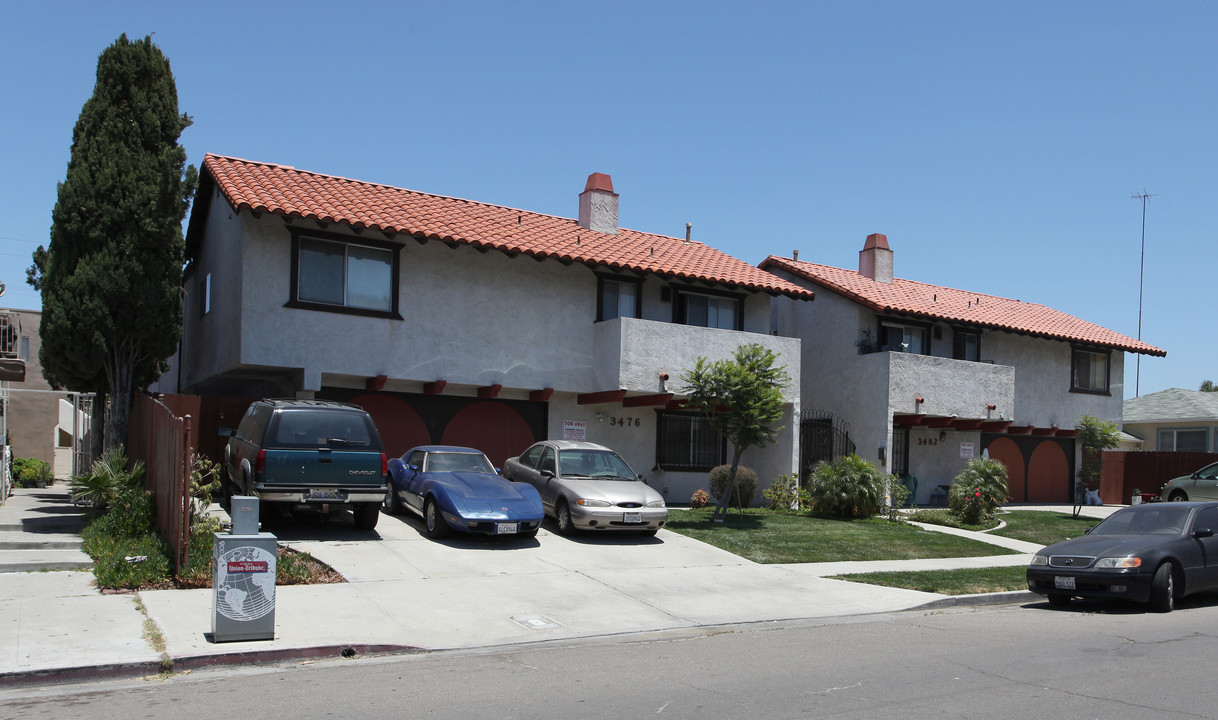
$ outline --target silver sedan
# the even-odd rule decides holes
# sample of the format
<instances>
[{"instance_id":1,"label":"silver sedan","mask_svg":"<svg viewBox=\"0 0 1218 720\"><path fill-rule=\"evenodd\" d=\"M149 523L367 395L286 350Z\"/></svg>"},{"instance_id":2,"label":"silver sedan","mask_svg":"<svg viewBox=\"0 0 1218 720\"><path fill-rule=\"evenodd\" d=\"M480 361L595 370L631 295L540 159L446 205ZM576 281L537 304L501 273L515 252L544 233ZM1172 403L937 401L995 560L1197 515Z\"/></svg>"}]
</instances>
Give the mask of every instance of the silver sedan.
<instances>
[{"instance_id":1,"label":"silver sedan","mask_svg":"<svg viewBox=\"0 0 1218 720\"><path fill-rule=\"evenodd\" d=\"M559 440L549 440L536 443L519 456L507 459L502 474L509 480L531 484L539 491L546 514L554 518L560 534L570 534L574 529L639 531L652 536L667 522L668 512L663 497L640 479L623 459L612 450L594 443Z\"/></svg>"}]
</instances>

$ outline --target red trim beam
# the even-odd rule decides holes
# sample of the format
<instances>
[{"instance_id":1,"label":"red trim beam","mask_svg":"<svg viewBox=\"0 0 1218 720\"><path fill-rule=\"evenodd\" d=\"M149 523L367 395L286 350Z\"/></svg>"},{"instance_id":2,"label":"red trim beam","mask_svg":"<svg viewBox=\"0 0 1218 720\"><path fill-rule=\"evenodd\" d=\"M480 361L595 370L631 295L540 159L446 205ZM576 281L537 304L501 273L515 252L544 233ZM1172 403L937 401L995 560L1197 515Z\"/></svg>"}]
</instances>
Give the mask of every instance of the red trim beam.
<instances>
[{"instance_id":1,"label":"red trim beam","mask_svg":"<svg viewBox=\"0 0 1218 720\"><path fill-rule=\"evenodd\" d=\"M622 400L623 407L667 406L673 396L672 392L663 394L657 394L627 397Z\"/></svg>"},{"instance_id":2,"label":"red trim beam","mask_svg":"<svg viewBox=\"0 0 1218 720\"><path fill-rule=\"evenodd\" d=\"M622 401L626 394L627 390L612 390L599 392L577 394L577 403L580 405L614 403Z\"/></svg>"}]
</instances>

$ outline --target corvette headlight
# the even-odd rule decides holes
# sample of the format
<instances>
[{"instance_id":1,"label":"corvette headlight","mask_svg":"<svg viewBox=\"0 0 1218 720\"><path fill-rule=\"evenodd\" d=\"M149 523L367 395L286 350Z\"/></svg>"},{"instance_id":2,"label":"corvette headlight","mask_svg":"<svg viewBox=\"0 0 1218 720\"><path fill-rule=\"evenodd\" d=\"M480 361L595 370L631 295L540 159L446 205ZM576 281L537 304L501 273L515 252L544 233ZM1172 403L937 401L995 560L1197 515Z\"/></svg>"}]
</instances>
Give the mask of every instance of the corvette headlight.
<instances>
[{"instance_id":1,"label":"corvette headlight","mask_svg":"<svg viewBox=\"0 0 1218 720\"><path fill-rule=\"evenodd\" d=\"M1048 556L1038 554L1034 555L1030 563L1031 566L1046 566L1049 564L1049 560Z\"/></svg>"},{"instance_id":2,"label":"corvette headlight","mask_svg":"<svg viewBox=\"0 0 1218 720\"><path fill-rule=\"evenodd\" d=\"M604 500L581 498L576 501L578 505L586 507L610 507L611 503Z\"/></svg>"},{"instance_id":3,"label":"corvette headlight","mask_svg":"<svg viewBox=\"0 0 1218 720\"><path fill-rule=\"evenodd\" d=\"M647 503L647 508L664 508L666 503L662 500L654 500L656 501L651 501Z\"/></svg>"},{"instance_id":4,"label":"corvette headlight","mask_svg":"<svg viewBox=\"0 0 1218 720\"><path fill-rule=\"evenodd\" d=\"M1142 558L1135 556L1128 556L1124 557L1110 557L1100 558L1095 564L1094 568L1115 569L1123 569L1136 568L1140 567L1142 563Z\"/></svg>"}]
</instances>

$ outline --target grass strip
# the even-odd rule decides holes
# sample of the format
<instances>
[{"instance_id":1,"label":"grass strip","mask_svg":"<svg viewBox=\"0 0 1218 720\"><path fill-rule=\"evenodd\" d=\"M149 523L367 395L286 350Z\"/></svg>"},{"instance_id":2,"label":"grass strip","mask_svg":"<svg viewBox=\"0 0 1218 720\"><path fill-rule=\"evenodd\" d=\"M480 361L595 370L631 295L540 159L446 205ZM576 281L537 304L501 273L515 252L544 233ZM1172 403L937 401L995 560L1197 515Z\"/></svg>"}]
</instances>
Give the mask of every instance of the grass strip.
<instances>
[{"instance_id":1,"label":"grass strip","mask_svg":"<svg viewBox=\"0 0 1218 720\"><path fill-rule=\"evenodd\" d=\"M833 576L835 579L949 595L957 595L1027 590L1025 566L1019 566L909 572L901 571L852 574Z\"/></svg>"},{"instance_id":2,"label":"grass strip","mask_svg":"<svg viewBox=\"0 0 1218 720\"><path fill-rule=\"evenodd\" d=\"M758 509L746 509L742 518L736 510L730 511L724 523L713 523L710 509L687 510L670 509L667 529L723 549L755 562L766 564L966 557L1011 554L1015 552L990 544L874 517L864 519L846 520L802 515L786 515Z\"/></svg>"}]
</instances>

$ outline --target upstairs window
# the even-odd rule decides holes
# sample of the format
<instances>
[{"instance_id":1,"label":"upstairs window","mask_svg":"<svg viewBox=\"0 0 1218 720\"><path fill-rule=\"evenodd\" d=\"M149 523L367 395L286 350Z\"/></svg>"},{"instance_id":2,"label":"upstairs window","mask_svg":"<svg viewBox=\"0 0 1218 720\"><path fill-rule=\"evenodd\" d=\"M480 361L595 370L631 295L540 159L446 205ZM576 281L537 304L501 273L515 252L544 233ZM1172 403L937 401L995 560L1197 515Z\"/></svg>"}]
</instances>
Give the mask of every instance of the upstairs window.
<instances>
[{"instance_id":1,"label":"upstairs window","mask_svg":"<svg viewBox=\"0 0 1218 720\"><path fill-rule=\"evenodd\" d=\"M731 330L743 330L742 313L743 298L735 295L712 294L683 290L678 292L675 310L675 322L686 325Z\"/></svg>"},{"instance_id":2,"label":"upstairs window","mask_svg":"<svg viewBox=\"0 0 1218 720\"><path fill-rule=\"evenodd\" d=\"M1110 366L1108 352L1074 348L1072 352L1071 392L1109 394Z\"/></svg>"},{"instance_id":3,"label":"upstairs window","mask_svg":"<svg viewBox=\"0 0 1218 720\"><path fill-rule=\"evenodd\" d=\"M288 306L379 316L396 317L397 302L398 246L373 241L349 242L344 236L293 233L292 274L292 297Z\"/></svg>"},{"instance_id":4,"label":"upstairs window","mask_svg":"<svg viewBox=\"0 0 1218 720\"><path fill-rule=\"evenodd\" d=\"M953 359L977 362L980 360L980 333L960 330L953 331Z\"/></svg>"},{"instance_id":5,"label":"upstairs window","mask_svg":"<svg viewBox=\"0 0 1218 720\"><path fill-rule=\"evenodd\" d=\"M930 354L930 345L928 329L924 327L901 324L887 321L882 321L879 334L881 351L905 352L915 354Z\"/></svg>"},{"instance_id":6,"label":"upstairs window","mask_svg":"<svg viewBox=\"0 0 1218 720\"><path fill-rule=\"evenodd\" d=\"M633 318L641 318L641 304L640 300L641 280L611 276L598 275L598 301L597 320L608 320L620 317Z\"/></svg>"},{"instance_id":7,"label":"upstairs window","mask_svg":"<svg viewBox=\"0 0 1218 720\"><path fill-rule=\"evenodd\" d=\"M705 416L694 413L658 411L657 418L656 463L661 469L681 471L706 471L726 462L726 440L712 428Z\"/></svg>"}]
</instances>

